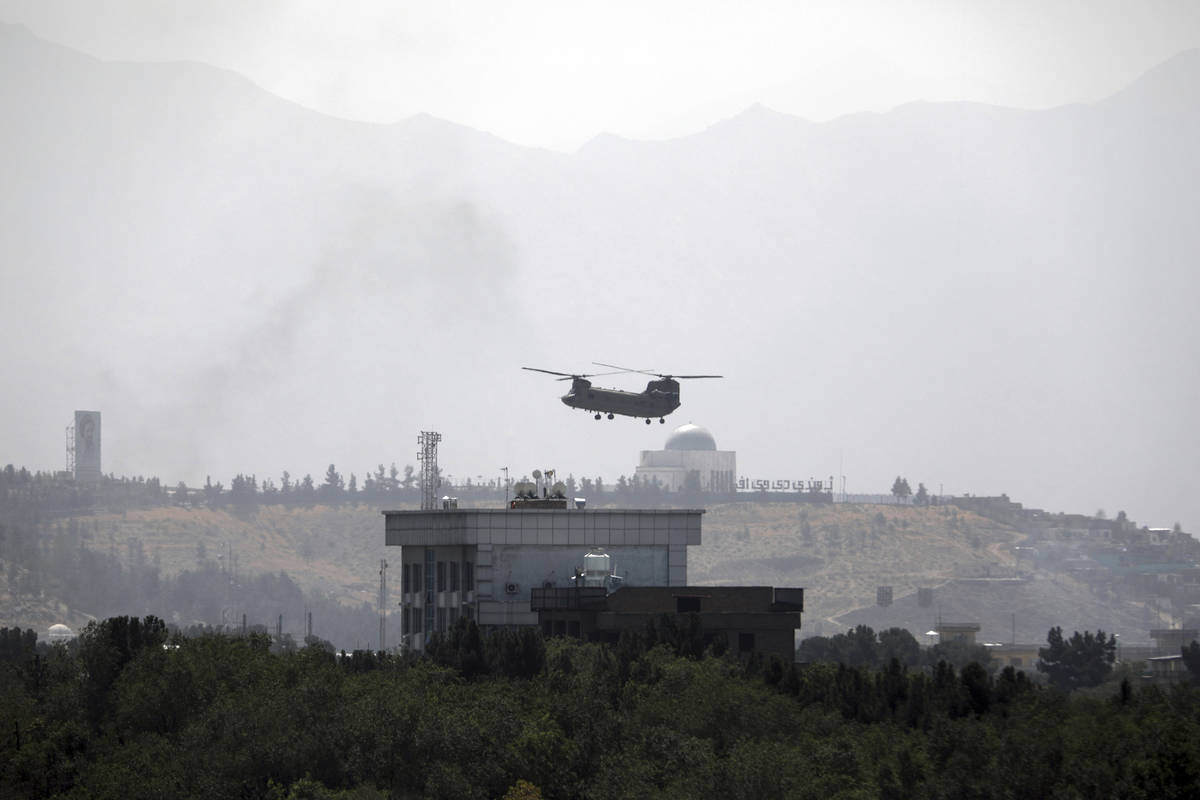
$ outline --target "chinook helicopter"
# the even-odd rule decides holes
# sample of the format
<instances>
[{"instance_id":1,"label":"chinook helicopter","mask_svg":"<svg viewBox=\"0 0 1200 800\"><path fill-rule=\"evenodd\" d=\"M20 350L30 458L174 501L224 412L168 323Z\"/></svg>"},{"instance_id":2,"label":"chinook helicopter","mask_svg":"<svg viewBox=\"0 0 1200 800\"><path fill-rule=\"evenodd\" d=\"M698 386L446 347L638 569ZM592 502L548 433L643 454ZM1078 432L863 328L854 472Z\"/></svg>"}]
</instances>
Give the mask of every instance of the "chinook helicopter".
<instances>
[{"instance_id":1,"label":"chinook helicopter","mask_svg":"<svg viewBox=\"0 0 1200 800\"><path fill-rule=\"evenodd\" d=\"M583 374L572 374L531 367L522 367L522 369L558 376L558 380L572 380L571 388L561 399L563 403L571 407L592 412L596 421L606 414L609 420L619 415L641 418L649 425L656 416L660 423L665 423L665 417L680 406L678 379L722 378L722 375L668 375L645 370L626 368L593 361L595 365L615 370L614 372ZM635 392L594 387L589 378L626 373L640 373L657 379L648 382L645 391Z\"/></svg>"}]
</instances>

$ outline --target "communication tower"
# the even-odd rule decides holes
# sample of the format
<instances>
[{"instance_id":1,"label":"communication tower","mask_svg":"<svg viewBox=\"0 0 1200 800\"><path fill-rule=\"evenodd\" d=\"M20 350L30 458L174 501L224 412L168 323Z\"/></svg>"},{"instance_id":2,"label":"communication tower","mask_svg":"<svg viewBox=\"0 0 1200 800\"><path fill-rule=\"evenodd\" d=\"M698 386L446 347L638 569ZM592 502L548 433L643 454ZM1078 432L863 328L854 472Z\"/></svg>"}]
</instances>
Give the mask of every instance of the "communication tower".
<instances>
[{"instance_id":1,"label":"communication tower","mask_svg":"<svg viewBox=\"0 0 1200 800\"><path fill-rule=\"evenodd\" d=\"M431 431L422 431L418 438L418 443L421 449L418 453L418 458L421 464L422 510L434 510L437 506L438 473L437 460L437 447L442 438L440 433Z\"/></svg>"}]
</instances>

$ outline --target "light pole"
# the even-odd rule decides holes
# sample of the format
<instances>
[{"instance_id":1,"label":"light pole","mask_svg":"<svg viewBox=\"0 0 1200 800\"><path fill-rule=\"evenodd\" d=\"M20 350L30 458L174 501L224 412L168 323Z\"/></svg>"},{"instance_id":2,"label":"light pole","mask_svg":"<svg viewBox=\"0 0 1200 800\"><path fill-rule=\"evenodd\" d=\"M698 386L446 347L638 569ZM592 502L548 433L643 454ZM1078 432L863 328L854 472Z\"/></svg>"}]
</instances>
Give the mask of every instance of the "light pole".
<instances>
[{"instance_id":1,"label":"light pole","mask_svg":"<svg viewBox=\"0 0 1200 800\"><path fill-rule=\"evenodd\" d=\"M509 488L508 476L509 474L509 468L506 466L500 468L504 475L505 503L505 507L507 507L509 500L508 494Z\"/></svg>"}]
</instances>

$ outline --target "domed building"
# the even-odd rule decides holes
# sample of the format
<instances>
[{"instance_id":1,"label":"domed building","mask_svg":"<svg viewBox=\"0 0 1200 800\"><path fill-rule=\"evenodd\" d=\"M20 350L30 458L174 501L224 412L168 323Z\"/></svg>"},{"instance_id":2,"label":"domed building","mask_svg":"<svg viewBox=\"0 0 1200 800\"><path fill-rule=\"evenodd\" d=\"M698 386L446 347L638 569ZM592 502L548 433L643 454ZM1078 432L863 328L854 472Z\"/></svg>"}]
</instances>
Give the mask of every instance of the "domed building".
<instances>
[{"instance_id":1,"label":"domed building","mask_svg":"<svg viewBox=\"0 0 1200 800\"><path fill-rule=\"evenodd\" d=\"M66 643L76 638L75 632L65 624L55 624L50 626L47 632L47 639L52 644L58 642Z\"/></svg>"},{"instance_id":2,"label":"domed building","mask_svg":"<svg viewBox=\"0 0 1200 800\"><path fill-rule=\"evenodd\" d=\"M642 451L635 475L640 481L658 482L666 491L678 491L689 488L712 492L731 492L735 490L736 478L736 453L732 451L720 451L712 434L703 427L689 423L672 430L662 451Z\"/></svg>"}]
</instances>

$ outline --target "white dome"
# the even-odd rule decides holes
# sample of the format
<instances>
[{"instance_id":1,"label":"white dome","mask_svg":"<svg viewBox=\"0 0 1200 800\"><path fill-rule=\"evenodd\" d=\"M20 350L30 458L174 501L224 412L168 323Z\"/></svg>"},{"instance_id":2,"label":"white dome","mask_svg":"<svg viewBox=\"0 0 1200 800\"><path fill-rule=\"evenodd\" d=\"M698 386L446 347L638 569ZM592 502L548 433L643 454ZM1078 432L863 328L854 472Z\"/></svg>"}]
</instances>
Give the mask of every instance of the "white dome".
<instances>
[{"instance_id":1,"label":"white dome","mask_svg":"<svg viewBox=\"0 0 1200 800\"><path fill-rule=\"evenodd\" d=\"M717 450L715 440L710 432L704 428L691 423L687 423L675 429L667 439L664 449L669 450L713 451Z\"/></svg>"},{"instance_id":2,"label":"white dome","mask_svg":"<svg viewBox=\"0 0 1200 800\"><path fill-rule=\"evenodd\" d=\"M76 634L67 626L63 624L54 624L48 628L48 638L51 642L56 641L68 640L74 638Z\"/></svg>"}]
</instances>

